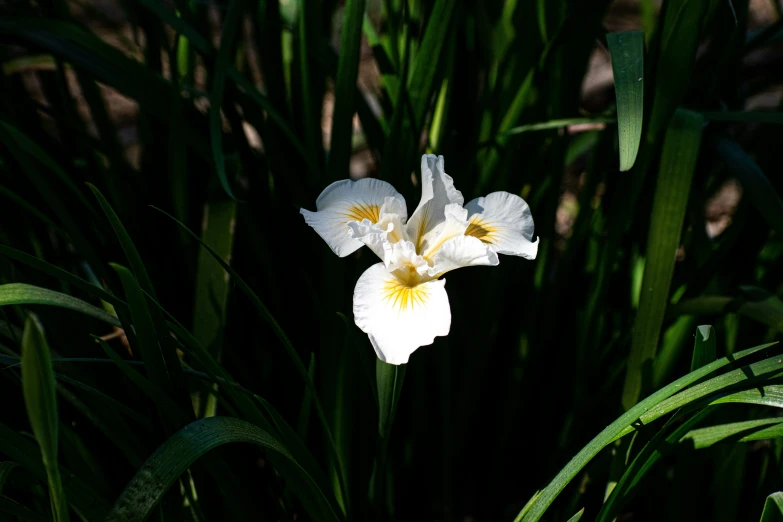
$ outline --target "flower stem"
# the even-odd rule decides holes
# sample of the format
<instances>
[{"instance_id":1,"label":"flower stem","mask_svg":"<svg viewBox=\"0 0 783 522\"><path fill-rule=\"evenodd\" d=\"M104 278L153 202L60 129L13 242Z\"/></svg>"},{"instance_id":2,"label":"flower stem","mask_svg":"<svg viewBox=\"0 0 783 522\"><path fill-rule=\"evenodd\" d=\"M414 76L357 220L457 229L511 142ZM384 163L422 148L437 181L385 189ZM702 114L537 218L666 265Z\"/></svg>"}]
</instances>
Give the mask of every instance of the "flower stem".
<instances>
[{"instance_id":1,"label":"flower stem","mask_svg":"<svg viewBox=\"0 0 783 522\"><path fill-rule=\"evenodd\" d=\"M377 384L379 413L377 455L370 486L370 492L371 501L380 517L388 501L385 497L386 456L389 437L395 413L399 400L406 369L406 365L394 365L386 363L378 359L376 363L376 378Z\"/></svg>"}]
</instances>

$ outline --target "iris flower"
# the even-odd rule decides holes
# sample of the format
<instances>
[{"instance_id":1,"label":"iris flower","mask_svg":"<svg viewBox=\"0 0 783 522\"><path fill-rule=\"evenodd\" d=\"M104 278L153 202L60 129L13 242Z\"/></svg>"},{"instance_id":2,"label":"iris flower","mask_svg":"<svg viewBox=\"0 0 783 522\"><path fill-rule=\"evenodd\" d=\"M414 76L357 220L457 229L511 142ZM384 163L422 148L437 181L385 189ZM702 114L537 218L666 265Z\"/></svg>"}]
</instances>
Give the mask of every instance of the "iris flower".
<instances>
[{"instance_id":1,"label":"iris flower","mask_svg":"<svg viewBox=\"0 0 783 522\"><path fill-rule=\"evenodd\" d=\"M328 186L316 200L316 212L300 209L306 221L339 257L348 256L363 246L368 247L382 260L366 270L356 284L353 300L353 311L356 325L368 335L379 359L390 364L404 364L418 347L433 343L436 336L446 336L450 331L451 313L443 275L460 267L499 264L498 254L516 255L528 259L536 258L539 240L533 241L534 223L529 207L521 197L505 192L495 192L464 204L464 197L454 186L452 178L445 173L443 156L424 155L421 164L422 199L409 219L405 200L389 183L371 178L338 181Z\"/></svg>"}]
</instances>

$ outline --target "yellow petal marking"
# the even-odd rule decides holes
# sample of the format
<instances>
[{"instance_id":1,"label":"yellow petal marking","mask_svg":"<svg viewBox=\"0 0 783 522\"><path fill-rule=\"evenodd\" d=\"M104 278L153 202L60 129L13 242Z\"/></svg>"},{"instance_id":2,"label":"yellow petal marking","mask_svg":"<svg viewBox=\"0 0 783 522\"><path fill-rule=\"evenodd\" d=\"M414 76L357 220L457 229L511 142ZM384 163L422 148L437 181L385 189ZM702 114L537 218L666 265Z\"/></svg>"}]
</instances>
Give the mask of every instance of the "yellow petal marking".
<instances>
[{"instance_id":1,"label":"yellow petal marking","mask_svg":"<svg viewBox=\"0 0 783 522\"><path fill-rule=\"evenodd\" d=\"M384 301L391 302L393 308L397 309L398 313L413 311L418 307L425 305L429 299L429 294L427 288L422 285L410 286L394 277L384 281L383 295Z\"/></svg>"},{"instance_id":2,"label":"yellow petal marking","mask_svg":"<svg viewBox=\"0 0 783 522\"><path fill-rule=\"evenodd\" d=\"M485 243L491 244L495 242L492 235L498 231L497 227L492 226L481 218L477 216L472 219L465 233L466 236L473 236Z\"/></svg>"},{"instance_id":3,"label":"yellow petal marking","mask_svg":"<svg viewBox=\"0 0 783 522\"><path fill-rule=\"evenodd\" d=\"M381 205L375 204L366 204L358 202L347 208L344 214L348 219L348 221L361 221L364 219L368 219L373 223L377 223L380 218L380 211Z\"/></svg>"}]
</instances>

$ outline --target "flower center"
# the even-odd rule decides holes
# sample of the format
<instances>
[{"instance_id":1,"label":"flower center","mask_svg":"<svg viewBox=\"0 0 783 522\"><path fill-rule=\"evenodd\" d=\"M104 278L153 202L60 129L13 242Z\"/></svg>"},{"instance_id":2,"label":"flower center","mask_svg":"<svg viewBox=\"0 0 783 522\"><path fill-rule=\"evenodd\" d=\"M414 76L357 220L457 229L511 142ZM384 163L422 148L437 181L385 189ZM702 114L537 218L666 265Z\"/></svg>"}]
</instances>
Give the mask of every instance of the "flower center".
<instances>
[{"instance_id":1,"label":"flower center","mask_svg":"<svg viewBox=\"0 0 783 522\"><path fill-rule=\"evenodd\" d=\"M384 283L384 291L383 295L384 299L400 312L412 311L426 304L429 299L429 293L426 287L419 284L411 285L407 282L402 280L398 277L394 277ZM413 267L409 267L417 277L418 275ZM393 272L396 274L405 270L405 268Z\"/></svg>"}]
</instances>

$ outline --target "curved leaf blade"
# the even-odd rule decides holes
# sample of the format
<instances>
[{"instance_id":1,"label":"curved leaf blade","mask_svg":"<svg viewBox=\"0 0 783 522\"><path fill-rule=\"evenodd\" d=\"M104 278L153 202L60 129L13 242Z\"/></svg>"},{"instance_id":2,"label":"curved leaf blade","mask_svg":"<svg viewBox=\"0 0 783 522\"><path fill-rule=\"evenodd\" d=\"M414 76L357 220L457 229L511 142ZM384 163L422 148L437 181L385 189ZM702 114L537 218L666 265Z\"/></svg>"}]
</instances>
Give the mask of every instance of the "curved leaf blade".
<instances>
[{"instance_id":1,"label":"curved leaf blade","mask_svg":"<svg viewBox=\"0 0 783 522\"><path fill-rule=\"evenodd\" d=\"M33 314L27 316L22 341L22 382L25 405L34 436L40 448L42 459L46 472L49 488L51 508L55 522L69 522L69 509L62 483L58 463L58 433L59 423L55 383L50 352L42 327Z\"/></svg>"},{"instance_id":2,"label":"curved leaf blade","mask_svg":"<svg viewBox=\"0 0 783 522\"><path fill-rule=\"evenodd\" d=\"M120 326L118 319L101 309L72 296L51 290L22 283L11 283L0 286L0 306L26 304L37 304L60 307L72 310L94 318L114 326Z\"/></svg>"},{"instance_id":3,"label":"curved leaf blade","mask_svg":"<svg viewBox=\"0 0 783 522\"><path fill-rule=\"evenodd\" d=\"M604 447L623 435L633 430L633 424L647 411L706 376L725 366L766 348L770 345L761 345L718 360L684 376L652 394L628 410L593 439L574 457L566 464L552 481L538 495L530 506L526 506L527 511L523 517L521 512L517 519L526 522L538 522L555 499L566 486Z\"/></svg>"},{"instance_id":4,"label":"curved leaf blade","mask_svg":"<svg viewBox=\"0 0 783 522\"><path fill-rule=\"evenodd\" d=\"M210 417L193 422L172 436L150 457L142 468L121 493L107 519L108 522L129 522L143 520L149 516L168 488L197 460L211 450L223 445L233 443L249 443L275 452L297 464L288 451L273 437L265 431L245 421L228 417ZM301 479L312 486L312 497L301 500L313 519L336 522L340 520L331 508L310 476L300 467L302 471Z\"/></svg>"}]
</instances>

